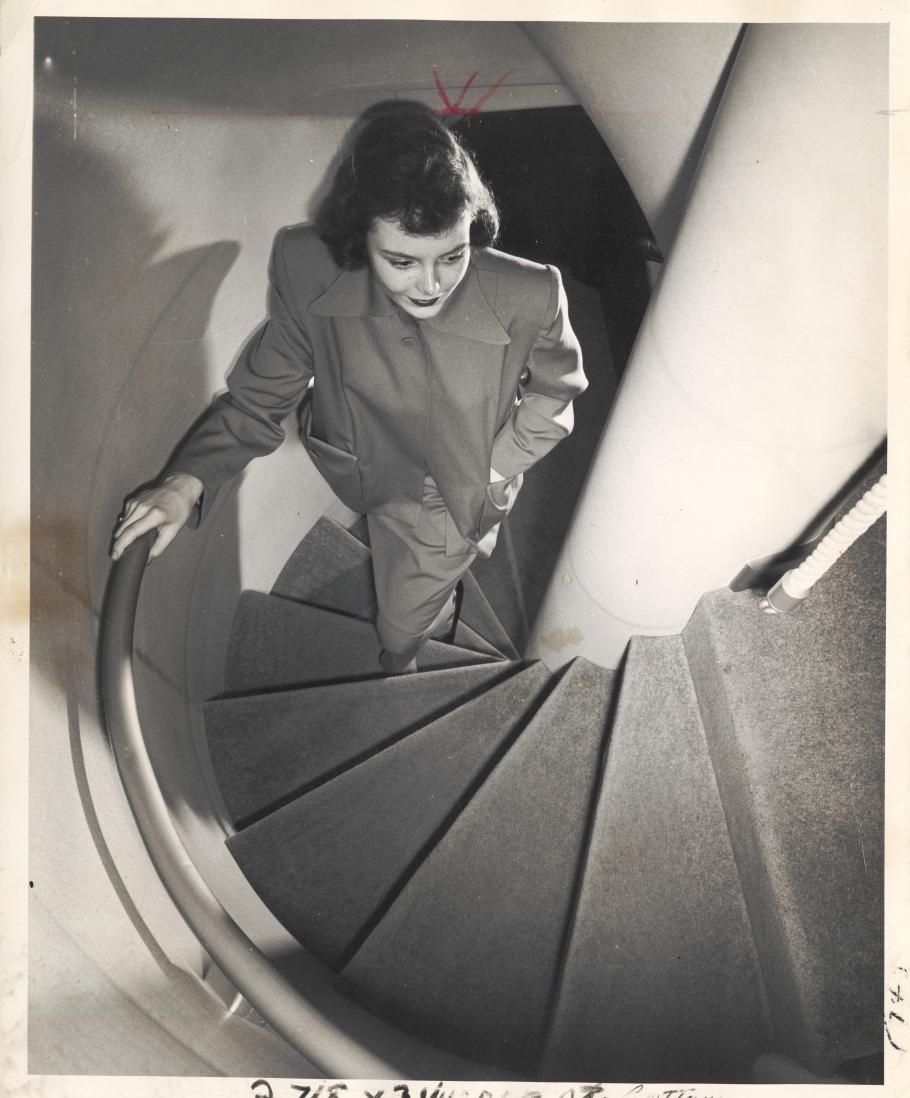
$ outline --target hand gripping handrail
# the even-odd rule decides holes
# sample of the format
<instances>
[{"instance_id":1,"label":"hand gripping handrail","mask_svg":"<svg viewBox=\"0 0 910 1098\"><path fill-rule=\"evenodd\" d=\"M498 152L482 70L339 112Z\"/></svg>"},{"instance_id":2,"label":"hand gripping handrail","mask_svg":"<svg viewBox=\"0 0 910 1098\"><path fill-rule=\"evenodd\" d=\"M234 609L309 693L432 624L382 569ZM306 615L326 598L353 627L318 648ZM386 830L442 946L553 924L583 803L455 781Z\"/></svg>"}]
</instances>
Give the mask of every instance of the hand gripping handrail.
<instances>
[{"instance_id":1,"label":"hand gripping handrail","mask_svg":"<svg viewBox=\"0 0 910 1098\"><path fill-rule=\"evenodd\" d=\"M227 913L195 867L175 827L155 775L146 747L138 712L133 675L133 638L138 596L154 533L150 531L128 548L110 572L102 622L100 684L104 718L127 798L153 864L180 914L222 972L276 1032L329 1077L406 1078L400 1070L375 1057L328 1020L277 972L268 960Z\"/></svg>"},{"instance_id":2,"label":"hand gripping handrail","mask_svg":"<svg viewBox=\"0 0 910 1098\"><path fill-rule=\"evenodd\" d=\"M786 572L761 601L760 608L767 613L788 613L799 607L815 584L839 558L887 509L887 474L884 474L831 529L802 564Z\"/></svg>"}]
</instances>

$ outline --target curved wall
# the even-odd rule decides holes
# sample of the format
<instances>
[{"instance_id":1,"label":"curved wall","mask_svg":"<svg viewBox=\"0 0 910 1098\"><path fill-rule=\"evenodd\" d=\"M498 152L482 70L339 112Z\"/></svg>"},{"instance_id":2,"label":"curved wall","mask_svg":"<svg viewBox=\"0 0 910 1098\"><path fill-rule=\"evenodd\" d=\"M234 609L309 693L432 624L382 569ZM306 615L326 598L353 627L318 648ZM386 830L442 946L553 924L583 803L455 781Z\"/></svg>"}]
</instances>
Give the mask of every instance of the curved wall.
<instances>
[{"instance_id":1,"label":"curved wall","mask_svg":"<svg viewBox=\"0 0 910 1098\"><path fill-rule=\"evenodd\" d=\"M562 74L598 129L624 173L664 255L668 255L701 154L722 93L741 29L740 23L551 23L522 23L523 29Z\"/></svg>"},{"instance_id":2,"label":"curved wall","mask_svg":"<svg viewBox=\"0 0 910 1098\"><path fill-rule=\"evenodd\" d=\"M305 201L321 179L349 119L201 119L106 95L83 82L76 94L50 78L38 87L36 106L32 428L33 684L33 781L32 871L39 880L32 897L32 933L48 947L32 967L31 1058L38 1072L118 1070L163 1073L250 1072L265 1041L272 1061L299 1075L313 1068L252 1027L218 1031L224 1007L200 983L207 961L172 909L136 840L98 720L93 654L106 577L109 532L125 493L155 474L178 439L220 386L238 347L264 315L266 259L275 227L305 217ZM201 555L212 529L184 535L148 572L139 616L137 690L151 732L150 749L188 849L205 873L220 876L229 901L244 902L250 891L226 852L189 723L186 631ZM221 515L218 596L211 622L213 638L225 631L241 581L237 507L228 499ZM98 988L99 1009L84 1017L79 1042L60 1042L61 983ZM111 1046L104 1020L123 998L138 999L152 1026ZM313 521L324 505L324 484L305 464L300 470L301 522ZM96 885L82 903L58 903L58 888L75 873ZM144 955L178 1004L158 1010L154 978L143 969ZM38 794L52 775L58 791L50 811ZM182 1052L188 1024L209 1017ZM60 753L58 743L70 725L70 753ZM103 944L96 934L102 911L109 932ZM286 940L276 923L272 937ZM156 1024L169 1034L156 1039Z\"/></svg>"},{"instance_id":3,"label":"curved wall","mask_svg":"<svg viewBox=\"0 0 910 1098\"><path fill-rule=\"evenodd\" d=\"M100 722L93 662L108 564L108 535L125 493L155 475L179 438L219 388L240 346L265 315L267 259L276 228L304 219L348 125L361 107L398 91L440 103L431 75L438 56L446 58L440 77L460 89L473 67L481 70L473 91L481 95L512 62L516 84L495 93L510 108L570 99L549 67L514 25L439 24L255 23L38 20L39 64L35 94L32 415L32 754L31 926L42 953L31 965L31 1059L33 1071L243 1075L263 1070L306 1078L315 1070L257 1027L223 1022L224 1007L202 982L208 961L171 906L135 833ZM331 494L292 438L278 454L254 465L200 531L183 533L147 574L139 607L137 689L157 772L190 856L237 920L265 949L289 950L290 939L253 894L223 845L225 826L208 776L198 702L220 690L223 648L241 587L267 588L299 538L330 504ZM77 1008L80 987L95 1006L82 1005L78 1042L61 1040L61 1019ZM119 1011L148 1025L117 1026L115 1042L106 1017Z\"/></svg>"}]
</instances>

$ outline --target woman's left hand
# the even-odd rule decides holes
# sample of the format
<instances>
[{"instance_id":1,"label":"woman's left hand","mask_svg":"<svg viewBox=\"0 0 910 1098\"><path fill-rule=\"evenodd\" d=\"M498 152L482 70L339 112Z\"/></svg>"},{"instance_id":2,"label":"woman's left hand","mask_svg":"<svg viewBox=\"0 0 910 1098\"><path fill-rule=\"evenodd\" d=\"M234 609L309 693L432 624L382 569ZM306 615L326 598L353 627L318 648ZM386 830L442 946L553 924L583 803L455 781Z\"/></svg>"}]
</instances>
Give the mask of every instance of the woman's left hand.
<instances>
[{"instance_id":1,"label":"woman's left hand","mask_svg":"<svg viewBox=\"0 0 910 1098\"><path fill-rule=\"evenodd\" d=\"M115 529L111 556L116 562L134 540L151 530L157 530L157 536L149 554L149 561L161 554L188 520L193 508L203 494L203 483L191 474L177 473L170 476L160 485L139 493L129 499Z\"/></svg>"}]
</instances>

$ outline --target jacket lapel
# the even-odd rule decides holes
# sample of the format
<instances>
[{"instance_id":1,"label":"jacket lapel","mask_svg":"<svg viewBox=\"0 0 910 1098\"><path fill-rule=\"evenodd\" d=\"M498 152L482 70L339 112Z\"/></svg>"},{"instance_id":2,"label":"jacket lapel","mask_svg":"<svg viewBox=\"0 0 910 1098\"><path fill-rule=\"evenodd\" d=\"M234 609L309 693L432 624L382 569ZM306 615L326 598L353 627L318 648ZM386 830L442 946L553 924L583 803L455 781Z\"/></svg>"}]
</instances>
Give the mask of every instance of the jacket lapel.
<instances>
[{"instance_id":1,"label":"jacket lapel","mask_svg":"<svg viewBox=\"0 0 910 1098\"><path fill-rule=\"evenodd\" d=\"M484 294L477 271L472 262L462 281L439 315L421 323L439 332L501 346L510 344L510 338ZM393 315L396 307L372 276L367 266L352 271L344 270L326 291L309 304L308 311L313 315L335 317L376 317Z\"/></svg>"},{"instance_id":2,"label":"jacket lapel","mask_svg":"<svg viewBox=\"0 0 910 1098\"><path fill-rule=\"evenodd\" d=\"M510 344L511 340L483 292L476 268L471 264L464 278L441 312L435 317L423 322L426 326L443 333L501 346Z\"/></svg>"},{"instance_id":3,"label":"jacket lapel","mask_svg":"<svg viewBox=\"0 0 910 1098\"><path fill-rule=\"evenodd\" d=\"M393 314L394 308L392 301L376 283L368 267L353 270L342 270L335 282L319 297L309 304L308 311L316 316L345 317L389 316Z\"/></svg>"}]
</instances>

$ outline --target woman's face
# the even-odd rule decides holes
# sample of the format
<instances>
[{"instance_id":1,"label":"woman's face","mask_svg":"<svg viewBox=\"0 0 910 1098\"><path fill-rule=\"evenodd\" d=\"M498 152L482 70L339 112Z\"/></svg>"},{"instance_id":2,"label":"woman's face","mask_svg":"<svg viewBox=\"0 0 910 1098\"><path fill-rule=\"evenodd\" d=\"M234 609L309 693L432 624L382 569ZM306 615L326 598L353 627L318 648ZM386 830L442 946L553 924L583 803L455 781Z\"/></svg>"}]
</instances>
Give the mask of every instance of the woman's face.
<instances>
[{"instance_id":1,"label":"woman's face","mask_svg":"<svg viewBox=\"0 0 910 1098\"><path fill-rule=\"evenodd\" d=\"M428 319L437 315L467 272L470 256L470 238L471 216L465 212L453 228L438 236L417 236L406 233L396 222L381 218L376 219L367 234L367 255L373 274L391 298L407 313L418 319Z\"/></svg>"}]
</instances>

